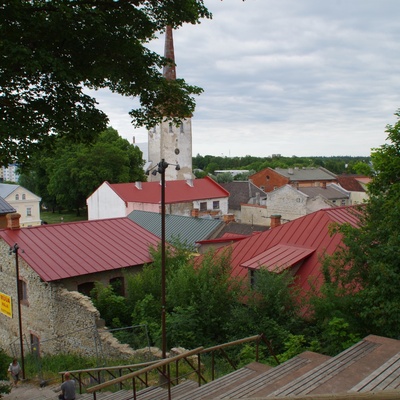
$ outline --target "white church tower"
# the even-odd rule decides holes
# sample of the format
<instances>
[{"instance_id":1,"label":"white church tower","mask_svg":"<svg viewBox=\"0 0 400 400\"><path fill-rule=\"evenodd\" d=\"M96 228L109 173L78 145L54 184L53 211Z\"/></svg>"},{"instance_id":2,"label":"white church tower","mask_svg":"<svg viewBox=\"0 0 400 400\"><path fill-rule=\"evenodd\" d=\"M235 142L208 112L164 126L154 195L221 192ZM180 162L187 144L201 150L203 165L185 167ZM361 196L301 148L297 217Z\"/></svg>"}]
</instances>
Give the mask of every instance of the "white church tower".
<instances>
[{"instance_id":1,"label":"white church tower","mask_svg":"<svg viewBox=\"0 0 400 400\"><path fill-rule=\"evenodd\" d=\"M190 117L182 119L179 127L166 116L162 123L153 128L148 131L148 159L151 163L152 168L163 159L170 164L179 164L180 169L176 171L175 166L171 165L165 170L165 180L184 180L193 178L192 169L192 130ZM176 72L172 28L171 26L167 26L165 40L165 57L173 61L163 68L163 76L169 80L176 79ZM161 178L160 174L155 175L149 174L148 181L160 181Z\"/></svg>"}]
</instances>

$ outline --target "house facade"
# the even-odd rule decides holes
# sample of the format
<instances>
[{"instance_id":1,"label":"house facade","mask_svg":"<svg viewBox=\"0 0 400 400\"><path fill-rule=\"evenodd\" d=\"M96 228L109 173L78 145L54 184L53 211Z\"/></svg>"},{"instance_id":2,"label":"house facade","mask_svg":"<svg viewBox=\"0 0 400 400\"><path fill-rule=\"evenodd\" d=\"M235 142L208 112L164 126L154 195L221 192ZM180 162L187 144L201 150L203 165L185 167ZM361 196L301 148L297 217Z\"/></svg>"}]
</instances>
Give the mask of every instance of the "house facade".
<instances>
[{"instance_id":1,"label":"house facade","mask_svg":"<svg viewBox=\"0 0 400 400\"><path fill-rule=\"evenodd\" d=\"M159 182L141 182L131 183L111 184L105 182L87 199L88 215L89 220L120 217L125 217L135 210L160 213L161 211L161 187ZM214 217L221 217L228 213L228 203L229 193L211 178L207 177L202 179L166 181L165 188L165 198L166 214L189 216L195 211L197 216L208 215Z\"/></svg>"},{"instance_id":2,"label":"house facade","mask_svg":"<svg viewBox=\"0 0 400 400\"><path fill-rule=\"evenodd\" d=\"M270 192L288 184L296 188L303 187L324 187L330 183L337 183L337 176L324 168L321 167L317 168L290 168L286 169L280 168L267 168L252 175L249 178L255 185L266 192Z\"/></svg>"},{"instance_id":3,"label":"house facade","mask_svg":"<svg viewBox=\"0 0 400 400\"><path fill-rule=\"evenodd\" d=\"M20 228L18 214L7 214L8 224L6 229L0 230L0 295L1 299L0 320L0 347L8 350L17 342L20 335L19 325L18 304L20 304L22 333L26 340L24 346L31 345L41 354L73 353L79 349L79 353L94 357L100 347L105 356L131 357L134 351L126 345L121 345L105 328L98 312L87 295L96 282L101 282L107 285L119 281L122 292L124 288L124 273L135 273L152 260L149 251L150 246L156 247L160 239L127 218L36 226L29 228ZM20 294L18 294L16 281L17 269Z\"/></svg>"},{"instance_id":4,"label":"house facade","mask_svg":"<svg viewBox=\"0 0 400 400\"><path fill-rule=\"evenodd\" d=\"M40 204L41 198L18 184L6 184L0 183L0 196L21 215L20 223L22 227L36 226L41 224L40 211Z\"/></svg>"}]
</instances>

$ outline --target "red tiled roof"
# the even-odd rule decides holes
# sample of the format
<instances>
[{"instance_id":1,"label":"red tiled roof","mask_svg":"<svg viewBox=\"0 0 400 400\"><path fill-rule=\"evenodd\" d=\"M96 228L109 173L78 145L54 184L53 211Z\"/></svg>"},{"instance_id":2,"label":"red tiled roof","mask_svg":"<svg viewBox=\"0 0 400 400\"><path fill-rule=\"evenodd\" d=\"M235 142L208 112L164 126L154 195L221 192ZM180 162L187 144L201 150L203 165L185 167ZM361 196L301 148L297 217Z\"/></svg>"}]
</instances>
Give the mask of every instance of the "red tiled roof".
<instances>
[{"instance_id":1,"label":"red tiled roof","mask_svg":"<svg viewBox=\"0 0 400 400\"><path fill-rule=\"evenodd\" d=\"M297 246L279 244L272 247L241 264L242 267L253 269L258 269L262 266L266 267L271 271L280 272L296 264L307 257L316 250Z\"/></svg>"},{"instance_id":2,"label":"red tiled roof","mask_svg":"<svg viewBox=\"0 0 400 400\"><path fill-rule=\"evenodd\" d=\"M357 207L337 207L320 210L251 237L239 241L230 245L232 250L231 257L232 277L247 278L248 271L247 267L255 267L258 260L275 260L282 265L285 261L289 262L289 249L295 247L308 249L309 254L304 256L304 261L296 273L297 283L307 291L312 284L322 281L320 257L326 254L332 254L342 243L340 234L331 235L328 230L332 223L349 223L354 226L358 224ZM294 255L298 262L304 254L299 251ZM282 251L281 255L277 254L273 257L273 248ZM224 251L223 247L217 251Z\"/></svg>"},{"instance_id":3,"label":"red tiled roof","mask_svg":"<svg viewBox=\"0 0 400 400\"><path fill-rule=\"evenodd\" d=\"M108 219L39 226L14 230L5 229L0 231L0 237L5 240L10 247L17 243L20 249L19 256L46 282L110 270L145 264L152 261L149 254L149 246L157 246L159 238L127 218Z\"/></svg>"},{"instance_id":4,"label":"red tiled roof","mask_svg":"<svg viewBox=\"0 0 400 400\"><path fill-rule=\"evenodd\" d=\"M165 202L168 204L183 202L190 202L195 200L199 200L226 197L229 197L229 192L212 179L206 176L205 178L192 180L192 186L185 180L166 181L165 190ZM117 194L120 198L126 202L155 203L160 203L160 182L142 182L140 190L135 183L130 183L108 184Z\"/></svg>"},{"instance_id":5,"label":"red tiled roof","mask_svg":"<svg viewBox=\"0 0 400 400\"><path fill-rule=\"evenodd\" d=\"M359 175L352 175L344 174L338 176L338 181L340 185L341 186L348 191L359 192L365 192L365 190L362 184L368 184L371 180L371 178Z\"/></svg>"}]
</instances>

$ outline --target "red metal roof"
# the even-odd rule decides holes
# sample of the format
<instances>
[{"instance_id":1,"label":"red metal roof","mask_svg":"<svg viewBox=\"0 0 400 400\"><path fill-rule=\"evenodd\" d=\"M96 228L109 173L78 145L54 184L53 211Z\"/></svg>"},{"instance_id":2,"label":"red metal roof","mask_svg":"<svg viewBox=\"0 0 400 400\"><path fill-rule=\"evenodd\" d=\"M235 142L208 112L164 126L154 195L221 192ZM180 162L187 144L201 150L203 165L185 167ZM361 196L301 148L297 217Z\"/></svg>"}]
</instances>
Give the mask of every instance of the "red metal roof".
<instances>
[{"instance_id":1,"label":"red metal roof","mask_svg":"<svg viewBox=\"0 0 400 400\"><path fill-rule=\"evenodd\" d=\"M232 273L233 277L247 278L248 272L248 267L254 267L257 260L264 260L268 261L275 260L282 265L285 261L289 262L289 249L295 247L308 249L309 255L303 255L300 250L294 254L294 260L299 260L304 256L304 261L296 273L297 281L301 288L308 290L312 284L317 284L322 281L321 268L321 257L325 254L332 254L342 243L340 234L331 235L329 229L334 222L339 224L348 223L356 227L358 222L357 207L336 207L320 210L256 235L241 240L230 245L232 250L231 257ZM281 254L272 254L274 249L281 250ZM216 250L223 251L225 247Z\"/></svg>"},{"instance_id":2,"label":"red metal roof","mask_svg":"<svg viewBox=\"0 0 400 400\"><path fill-rule=\"evenodd\" d=\"M241 264L242 267L253 269L258 269L263 266L267 267L271 271L279 272L292 266L293 266L313 253L316 250L297 246L279 244L272 247Z\"/></svg>"},{"instance_id":3,"label":"red metal roof","mask_svg":"<svg viewBox=\"0 0 400 400\"><path fill-rule=\"evenodd\" d=\"M20 249L19 256L46 282L110 270L145 264L152 261L149 254L149 246L156 247L160 239L128 218L108 219L39 226L14 230L5 229L0 231L0 237L5 240L10 247L17 243Z\"/></svg>"},{"instance_id":4,"label":"red metal roof","mask_svg":"<svg viewBox=\"0 0 400 400\"><path fill-rule=\"evenodd\" d=\"M168 204L183 202L191 202L197 200L211 199L215 198L228 197L230 193L212 179L208 177L191 180L192 186L185 180L166 181L165 190L165 202ZM140 190L135 183L130 183L108 184L123 201L128 202L153 203L160 203L160 182L142 182Z\"/></svg>"}]
</instances>

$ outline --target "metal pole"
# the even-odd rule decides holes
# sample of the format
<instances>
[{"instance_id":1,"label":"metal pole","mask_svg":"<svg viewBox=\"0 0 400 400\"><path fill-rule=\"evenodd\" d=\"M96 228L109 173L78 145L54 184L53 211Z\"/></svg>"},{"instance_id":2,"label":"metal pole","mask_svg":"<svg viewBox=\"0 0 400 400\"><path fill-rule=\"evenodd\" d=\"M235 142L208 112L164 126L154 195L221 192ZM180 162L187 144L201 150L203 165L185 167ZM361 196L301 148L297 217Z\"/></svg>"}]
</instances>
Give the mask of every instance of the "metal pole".
<instances>
[{"instance_id":1,"label":"metal pole","mask_svg":"<svg viewBox=\"0 0 400 400\"><path fill-rule=\"evenodd\" d=\"M167 345L166 340L166 260L165 247L166 243L165 220L165 176L166 164L164 159L162 159L160 167L161 179L161 215L162 219L161 224L161 261L162 277L161 275L162 283L162 346L162 358L165 359L166 357L166 349Z\"/></svg>"},{"instance_id":2,"label":"metal pole","mask_svg":"<svg viewBox=\"0 0 400 400\"><path fill-rule=\"evenodd\" d=\"M19 276L19 268L18 253L19 247L17 243L13 246L13 252L15 256L16 276L17 290L18 314L19 326L20 346L21 358L22 378L25 379L25 369L24 360L23 337L22 325L21 308L21 288Z\"/></svg>"}]
</instances>

